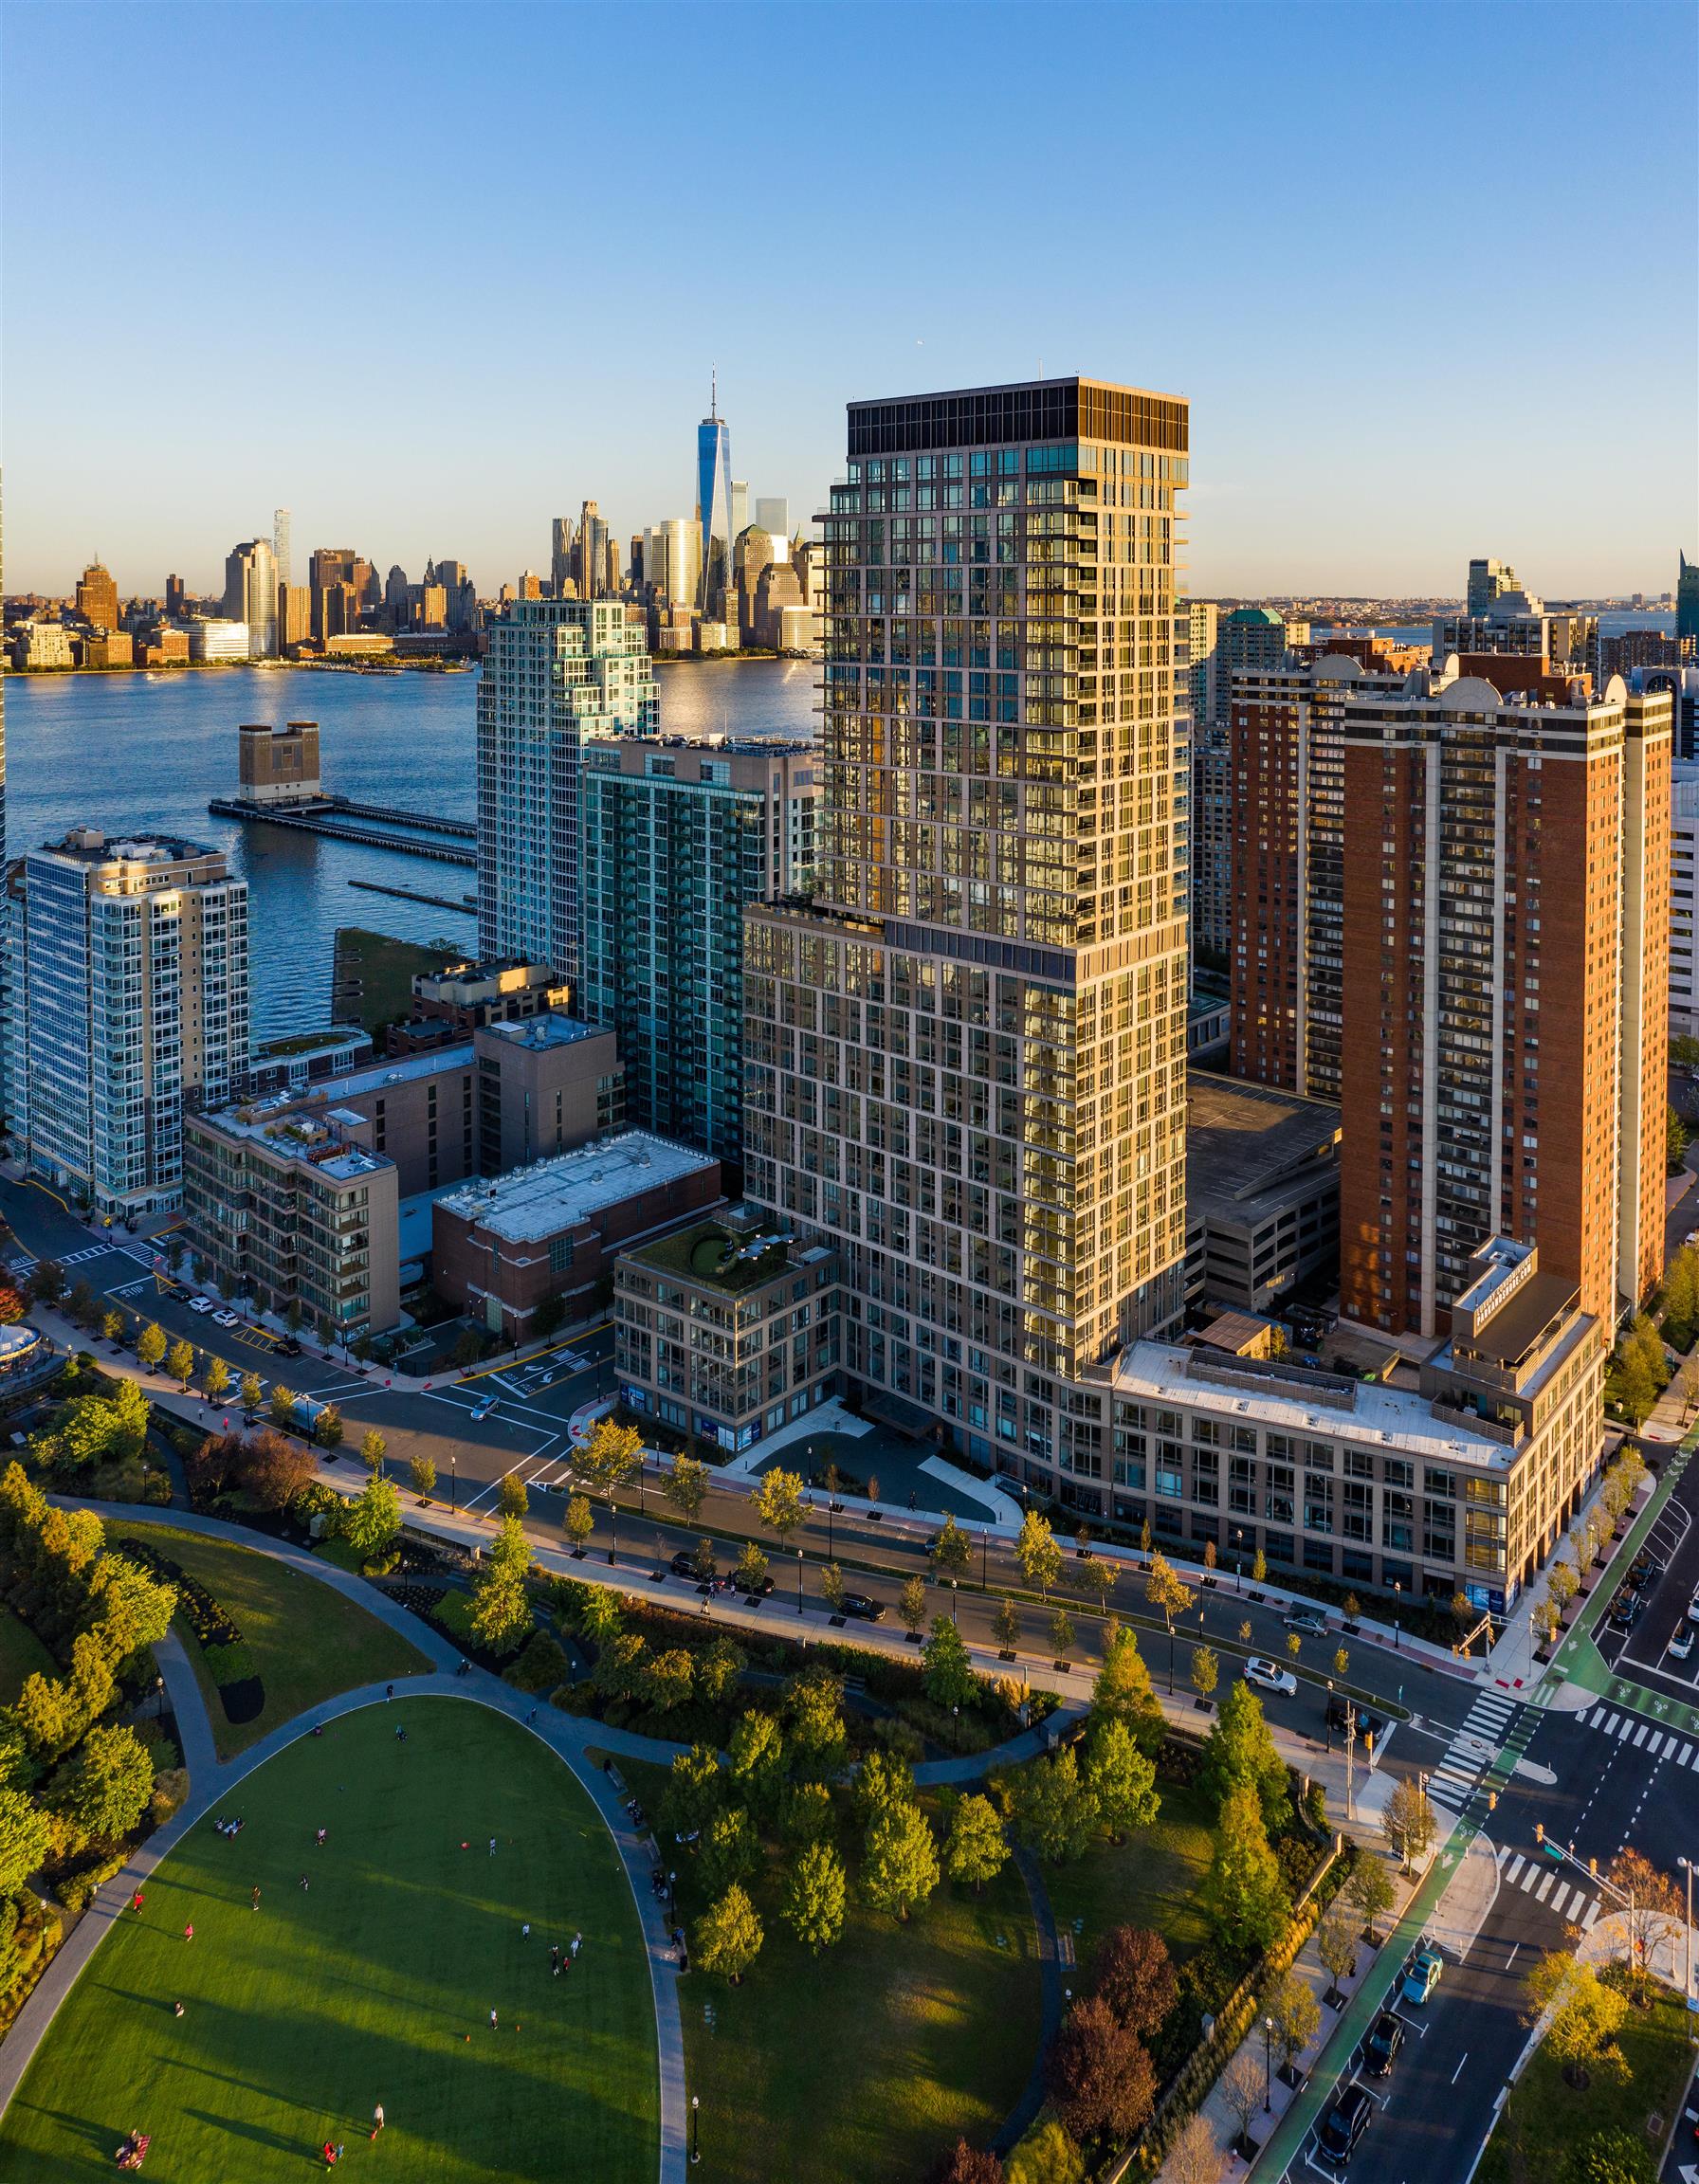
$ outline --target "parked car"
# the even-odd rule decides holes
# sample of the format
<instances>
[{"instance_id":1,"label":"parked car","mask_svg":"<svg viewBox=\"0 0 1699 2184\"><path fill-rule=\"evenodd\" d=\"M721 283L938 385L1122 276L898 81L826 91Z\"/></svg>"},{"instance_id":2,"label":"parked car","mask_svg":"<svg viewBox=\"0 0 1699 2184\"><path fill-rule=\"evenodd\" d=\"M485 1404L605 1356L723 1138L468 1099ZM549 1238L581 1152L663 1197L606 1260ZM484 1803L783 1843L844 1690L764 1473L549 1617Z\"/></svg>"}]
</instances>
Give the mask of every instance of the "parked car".
<instances>
[{"instance_id":1,"label":"parked car","mask_svg":"<svg viewBox=\"0 0 1699 2184\"><path fill-rule=\"evenodd\" d=\"M1384 1725L1379 1717L1358 1704L1355 1708L1356 1732L1360 1738L1379 1740ZM1347 1713L1351 1703L1343 1694L1335 1693L1329 1698L1326 1708L1326 1720L1329 1727L1343 1734L1347 1729Z\"/></svg>"},{"instance_id":2,"label":"parked car","mask_svg":"<svg viewBox=\"0 0 1699 2184\"><path fill-rule=\"evenodd\" d=\"M1395 2012L1387 2009L1379 2014L1364 2043L1363 2054L1365 2066L1372 2075L1382 2077L1389 2075L1395 2065L1404 2040L1404 2026Z\"/></svg>"},{"instance_id":3,"label":"parked car","mask_svg":"<svg viewBox=\"0 0 1699 2184\"><path fill-rule=\"evenodd\" d=\"M1667 1650L1672 1659L1686 1662L1694 1650L1695 1633L1693 1627L1684 1621L1676 1629L1668 1644Z\"/></svg>"},{"instance_id":4,"label":"parked car","mask_svg":"<svg viewBox=\"0 0 1699 2184\"><path fill-rule=\"evenodd\" d=\"M215 1325L228 1329L241 1325L240 1317L235 1313L226 1309L214 1312L213 1319Z\"/></svg>"},{"instance_id":5,"label":"parked car","mask_svg":"<svg viewBox=\"0 0 1699 2184\"><path fill-rule=\"evenodd\" d=\"M302 1346L298 1338L292 1335L286 1335L279 1339L277 1347L281 1355L291 1357L300 1357L302 1354Z\"/></svg>"},{"instance_id":6,"label":"parked car","mask_svg":"<svg viewBox=\"0 0 1699 2184\"><path fill-rule=\"evenodd\" d=\"M1664 1573L1666 1565L1647 1552L1642 1552L1635 1560L1627 1574L1627 1584L1638 1592L1650 1591Z\"/></svg>"},{"instance_id":7,"label":"parked car","mask_svg":"<svg viewBox=\"0 0 1699 2184\"><path fill-rule=\"evenodd\" d=\"M202 1296L194 1296L188 1300L188 1309L197 1314L211 1313L214 1309L214 1304L211 1299Z\"/></svg>"},{"instance_id":8,"label":"parked car","mask_svg":"<svg viewBox=\"0 0 1699 2184\"><path fill-rule=\"evenodd\" d=\"M746 1592L747 1596L764 1597L774 1592L775 1582L771 1574L764 1574L757 1585L749 1588L743 1588L740 1582L733 1580L737 1590Z\"/></svg>"},{"instance_id":9,"label":"parked car","mask_svg":"<svg viewBox=\"0 0 1699 2184\"><path fill-rule=\"evenodd\" d=\"M1687 1619L1699 1624L1699 1588L1696 1588L1690 1601L1687 1611Z\"/></svg>"},{"instance_id":10,"label":"parked car","mask_svg":"<svg viewBox=\"0 0 1699 2184\"><path fill-rule=\"evenodd\" d=\"M495 1409L499 1398L496 1393L489 1393L474 1404L469 1412L469 1417L472 1422L480 1422Z\"/></svg>"},{"instance_id":11,"label":"parked car","mask_svg":"<svg viewBox=\"0 0 1699 2184\"><path fill-rule=\"evenodd\" d=\"M1609 1621L1612 1628L1624 1632L1632 1630L1639 1619L1644 1604L1639 1593L1625 1585L1616 1595L1611 1605Z\"/></svg>"},{"instance_id":12,"label":"parked car","mask_svg":"<svg viewBox=\"0 0 1699 2184\"><path fill-rule=\"evenodd\" d=\"M1318 2150L1326 2161L1342 2167L1355 2152L1368 2127L1373 2112L1373 2100L1362 2087L1351 2085L1342 2091L1325 2116L1318 2133Z\"/></svg>"},{"instance_id":13,"label":"parked car","mask_svg":"<svg viewBox=\"0 0 1699 2184\"><path fill-rule=\"evenodd\" d=\"M1324 1635L1328 1628L1326 1614L1320 1609L1298 1604L1288 1606L1283 1615L1283 1624L1288 1629L1313 1635Z\"/></svg>"},{"instance_id":14,"label":"parked car","mask_svg":"<svg viewBox=\"0 0 1699 2184\"><path fill-rule=\"evenodd\" d=\"M876 1623L883 1619L886 1611L885 1604L866 1594L855 1592L846 1592L842 1598L842 1611L848 1617Z\"/></svg>"},{"instance_id":15,"label":"parked car","mask_svg":"<svg viewBox=\"0 0 1699 2184\"><path fill-rule=\"evenodd\" d=\"M1425 2004L1440 1981L1443 1971L1443 1960L1435 1949L1428 1946L1419 1948L1405 1970L1401 1989L1402 1999L1418 2007Z\"/></svg>"},{"instance_id":16,"label":"parked car","mask_svg":"<svg viewBox=\"0 0 1699 2184\"><path fill-rule=\"evenodd\" d=\"M1275 1663L1259 1657L1251 1657L1247 1662L1243 1672L1245 1680L1267 1691L1287 1696L1296 1696L1297 1681L1294 1675Z\"/></svg>"}]
</instances>

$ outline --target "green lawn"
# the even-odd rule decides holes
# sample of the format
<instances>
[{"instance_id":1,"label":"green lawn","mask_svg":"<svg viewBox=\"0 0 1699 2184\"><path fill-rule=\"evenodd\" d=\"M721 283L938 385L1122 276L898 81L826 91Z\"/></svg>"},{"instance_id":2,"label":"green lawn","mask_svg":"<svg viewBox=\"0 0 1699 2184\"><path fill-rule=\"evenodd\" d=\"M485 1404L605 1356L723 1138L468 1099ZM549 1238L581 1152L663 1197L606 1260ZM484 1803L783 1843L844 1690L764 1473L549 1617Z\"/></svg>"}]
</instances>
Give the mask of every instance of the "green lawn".
<instances>
[{"instance_id":1,"label":"green lawn","mask_svg":"<svg viewBox=\"0 0 1699 2184\"><path fill-rule=\"evenodd\" d=\"M124 1914L71 1993L0 2127L0 2178L41 2184L112 2174L112 2150L133 2126L154 2137L146 2172L173 2184L271 2184L306 2175L325 2137L344 2142L360 2176L407 2184L527 2184L570 2174L610 2184L652 2184L658 2157L657 2076L650 1983L639 1921L613 1847L590 1801L558 1760L521 1727L471 1702L424 1698L363 1710L292 1746L228 1799L247 1825L233 1841L203 1820L148 1882L142 1915ZM579 1930L586 1945L571 1975L551 1978L547 1949ZM385 2104L389 2128L375 2145L366 2137L375 2102Z\"/></svg>"},{"instance_id":2,"label":"green lawn","mask_svg":"<svg viewBox=\"0 0 1699 2184\"><path fill-rule=\"evenodd\" d=\"M981 1900L946 1883L906 1926L868 1909L855 1899L856 1842L845 1839L851 1878L850 1913L842 1939L816 1958L796 1942L777 1915L779 1853L753 1890L766 1930L762 1953L740 1988L694 1971L680 1990L688 2080L702 2094L703 2173L724 2184L773 2184L776 2178L808 2177L812 2184L915 2184L959 2134L984 2144L1017 2101L1035 2059L1041 2020L1036 1937L1024 1886L1012 1863ZM654 1813L665 1786L665 1771L620 1761L620 1769ZM681 1913L688 1927L702 1907L688 1856L680 1855Z\"/></svg>"},{"instance_id":3,"label":"green lawn","mask_svg":"<svg viewBox=\"0 0 1699 2184\"><path fill-rule=\"evenodd\" d=\"M59 1674L56 1664L33 1633L10 1609L0 1604L0 1705L9 1706L15 1702L28 1676L37 1672L50 1676Z\"/></svg>"},{"instance_id":4,"label":"green lawn","mask_svg":"<svg viewBox=\"0 0 1699 2184\"><path fill-rule=\"evenodd\" d=\"M1087 1968L1102 1935L1119 1924L1134 1924L1160 1932L1177 1961L1193 1953L1207 1938L1195 1890L1212 1857L1215 1807L1198 1787L1159 1782L1161 1807L1155 1824L1118 1847L1102 1844L1077 1864L1046 1868L1046 1878L1058 1931L1074 1930L1078 1958Z\"/></svg>"},{"instance_id":5,"label":"green lawn","mask_svg":"<svg viewBox=\"0 0 1699 2184\"><path fill-rule=\"evenodd\" d=\"M427 1672L431 1665L424 1654L332 1587L290 1570L261 1552L163 1526L108 1525L108 1540L115 1545L127 1538L152 1543L213 1594L240 1629L265 1688L265 1704L256 1720L237 1725L228 1722L197 1643L179 1616L178 1629L203 1691L220 1758L229 1758L313 1703L365 1684Z\"/></svg>"},{"instance_id":6,"label":"green lawn","mask_svg":"<svg viewBox=\"0 0 1699 2184\"><path fill-rule=\"evenodd\" d=\"M1626 2084L1596 2071L1586 2090L1577 2091L1564 2083L1562 2066L1544 2046L1533 2054L1489 2141L1477 2173L1477 2184L1546 2184L1559 2174L1567 2149L1601 2131L1626 2131L1646 2147L1652 2164L1671 2117L1676 2113L1693 2064L1690 2018L1679 1996L1662 1990L1650 2011L1632 2010L1617 2040L1631 2073ZM1653 2117L1661 2120L1655 2138L1647 2127Z\"/></svg>"}]
</instances>

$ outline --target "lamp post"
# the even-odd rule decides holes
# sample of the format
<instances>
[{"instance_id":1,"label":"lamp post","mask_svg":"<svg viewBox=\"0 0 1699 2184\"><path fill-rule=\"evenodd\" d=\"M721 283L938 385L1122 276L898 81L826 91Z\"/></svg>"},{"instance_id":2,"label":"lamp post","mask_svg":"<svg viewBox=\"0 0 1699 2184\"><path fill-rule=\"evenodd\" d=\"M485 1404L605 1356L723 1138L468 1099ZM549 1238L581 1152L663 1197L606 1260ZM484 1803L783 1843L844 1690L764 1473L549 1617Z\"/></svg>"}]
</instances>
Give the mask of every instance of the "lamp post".
<instances>
[{"instance_id":1,"label":"lamp post","mask_svg":"<svg viewBox=\"0 0 1699 2184\"><path fill-rule=\"evenodd\" d=\"M689 2158L692 2166L700 2162L699 2126L700 2120L700 2105L699 2097L691 2095L691 2145Z\"/></svg>"},{"instance_id":2,"label":"lamp post","mask_svg":"<svg viewBox=\"0 0 1699 2184\"><path fill-rule=\"evenodd\" d=\"M450 1455L451 1483L451 1515L457 1511L457 1450L451 1450Z\"/></svg>"},{"instance_id":3,"label":"lamp post","mask_svg":"<svg viewBox=\"0 0 1699 2184\"><path fill-rule=\"evenodd\" d=\"M609 1501L611 1530L611 1539L607 1556L608 1565L612 1566L615 1560L617 1546L617 1506L612 1490L609 1490Z\"/></svg>"},{"instance_id":4,"label":"lamp post","mask_svg":"<svg viewBox=\"0 0 1699 2184\"><path fill-rule=\"evenodd\" d=\"M952 1596L951 1618L959 1629L958 1599L958 1579L953 1574L951 1578Z\"/></svg>"},{"instance_id":5,"label":"lamp post","mask_svg":"<svg viewBox=\"0 0 1699 2184\"><path fill-rule=\"evenodd\" d=\"M1239 1595L1241 1592L1243 1529L1234 1525L1233 1532L1234 1552L1235 1595Z\"/></svg>"},{"instance_id":6,"label":"lamp post","mask_svg":"<svg viewBox=\"0 0 1699 2184\"><path fill-rule=\"evenodd\" d=\"M164 1680L161 1674L155 1676L156 1719L162 1719L163 1710Z\"/></svg>"},{"instance_id":7,"label":"lamp post","mask_svg":"<svg viewBox=\"0 0 1699 2184\"><path fill-rule=\"evenodd\" d=\"M1273 2030L1273 2019L1267 2015L1264 2022L1265 2037L1265 2113L1271 2112L1271 2048Z\"/></svg>"},{"instance_id":8,"label":"lamp post","mask_svg":"<svg viewBox=\"0 0 1699 2184\"><path fill-rule=\"evenodd\" d=\"M1677 1866L1686 1874L1687 1915L1686 1923L1686 1968L1684 1979L1684 1992L1691 2007L1693 1999L1692 1928L1693 1909L1692 1904L1694 1862L1679 1855L1676 1860Z\"/></svg>"},{"instance_id":9,"label":"lamp post","mask_svg":"<svg viewBox=\"0 0 1699 2184\"><path fill-rule=\"evenodd\" d=\"M799 1617L803 1612L803 1551L800 1547L796 1551L797 1574L797 1611Z\"/></svg>"},{"instance_id":10,"label":"lamp post","mask_svg":"<svg viewBox=\"0 0 1699 2184\"><path fill-rule=\"evenodd\" d=\"M829 1561L833 1559L833 1527L832 1496L829 1488L828 1497Z\"/></svg>"},{"instance_id":11,"label":"lamp post","mask_svg":"<svg viewBox=\"0 0 1699 2184\"><path fill-rule=\"evenodd\" d=\"M1401 1607L1401 1581L1394 1580L1395 1601L1395 1649L1401 1649L1401 1636L1399 1617Z\"/></svg>"},{"instance_id":12,"label":"lamp post","mask_svg":"<svg viewBox=\"0 0 1699 2184\"><path fill-rule=\"evenodd\" d=\"M988 1555L989 1526L982 1527L982 1556L981 1588L982 1594L988 1591Z\"/></svg>"},{"instance_id":13,"label":"lamp post","mask_svg":"<svg viewBox=\"0 0 1699 2184\"><path fill-rule=\"evenodd\" d=\"M1327 1697L1324 1712L1324 1725L1325 1750L1330 1754L1331 1748L1331 1709L1334 1691L1333 1680L1328 1679L1325 1685Z\"/></svg>"}]
</instances>

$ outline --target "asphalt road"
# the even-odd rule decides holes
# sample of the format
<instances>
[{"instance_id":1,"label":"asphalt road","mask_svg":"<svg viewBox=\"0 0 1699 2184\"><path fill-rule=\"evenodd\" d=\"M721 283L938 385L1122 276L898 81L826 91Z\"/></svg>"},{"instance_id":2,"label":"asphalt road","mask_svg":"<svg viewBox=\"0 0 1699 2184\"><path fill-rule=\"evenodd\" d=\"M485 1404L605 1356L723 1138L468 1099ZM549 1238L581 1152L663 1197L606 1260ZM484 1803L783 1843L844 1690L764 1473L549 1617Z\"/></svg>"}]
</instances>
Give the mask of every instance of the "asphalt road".
<instances>
[{"instance_id":1,"label":"asphalt road","mask_svg":"<svg viewBox=\"0 0 1699 2184\"><path fill-rule=\"evenodd\" d=\"M1699 1705L1699 1621L1689 1619L1688 1607L1699 1594L1699 1465L1687 1465L1647 1541L1652 1555L1667 1566L1631 1631L1613 1631L1607 1618L1595 1632L1595 1644L1609 1665L1658 1694L1692 1705ZM1692 1649L1685 1662L1673 1657L1669 1649L1672 1639L1692 1637Z\"/></svg>"}]
</instances>

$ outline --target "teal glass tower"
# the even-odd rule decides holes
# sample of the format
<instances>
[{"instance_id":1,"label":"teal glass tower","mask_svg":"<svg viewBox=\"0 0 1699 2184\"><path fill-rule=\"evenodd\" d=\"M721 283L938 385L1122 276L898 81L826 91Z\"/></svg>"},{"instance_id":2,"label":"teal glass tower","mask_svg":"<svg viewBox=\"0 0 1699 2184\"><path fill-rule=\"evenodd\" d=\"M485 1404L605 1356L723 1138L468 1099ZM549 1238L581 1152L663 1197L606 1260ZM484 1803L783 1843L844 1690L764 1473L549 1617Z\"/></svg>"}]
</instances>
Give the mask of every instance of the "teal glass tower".
<instances>
[{"instance_id":1,"label":"teal glass tower","mask_svg":"<svg viewBox=\"0 0 1699 2184\"><path fill-rule=\"evenodd\" d=\"M698 432L698 510L701 528L701 574L698 605L705 618L713 616L731 577L731 482L728 424L717 415L717 378L711 385L710 416L700 423Z\"/></svg>"}]
</instances>

